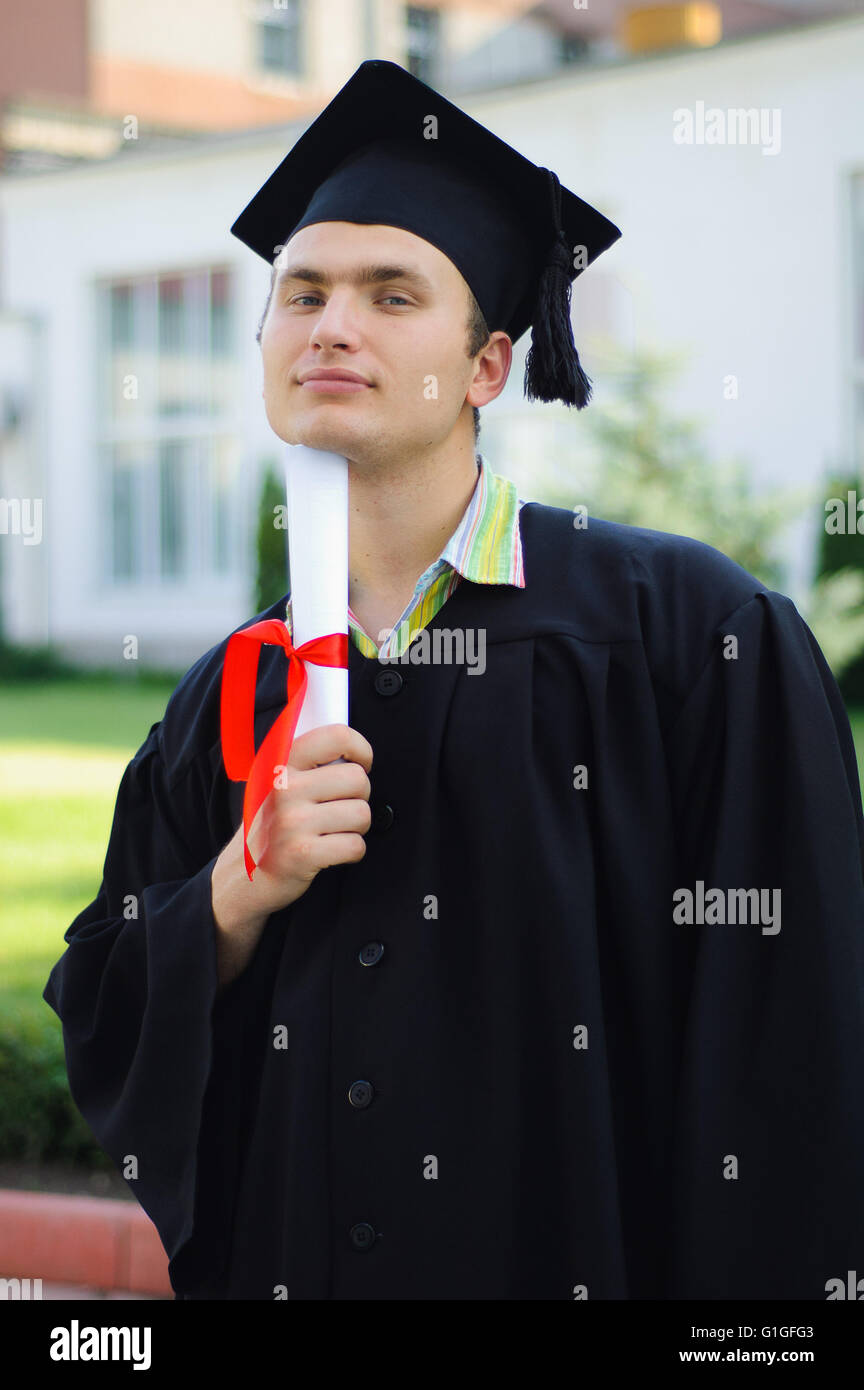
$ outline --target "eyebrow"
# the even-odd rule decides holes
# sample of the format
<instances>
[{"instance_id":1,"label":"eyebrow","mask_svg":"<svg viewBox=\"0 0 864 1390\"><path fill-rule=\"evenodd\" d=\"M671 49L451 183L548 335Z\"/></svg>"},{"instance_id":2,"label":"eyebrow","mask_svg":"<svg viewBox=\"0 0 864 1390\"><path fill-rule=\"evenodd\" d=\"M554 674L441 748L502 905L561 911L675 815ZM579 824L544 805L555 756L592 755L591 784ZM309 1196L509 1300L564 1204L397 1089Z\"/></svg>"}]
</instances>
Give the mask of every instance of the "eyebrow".
<instances>
[{"instance_id":1,"label":"eyebrow","mask_svg":"<svg viewBox=\"0 0 864 1390\"><path fill-rule=\"evenodd\" d=\"M417 270L404 266L389 264L372 264L361 267L348 277L352 285L363 285L399 281L412 285L419 290L429 293L434 292L434 287L427 277ZM310 266L297 265L284 268L277 274L276 285L280 286L289 280L293 280L331 288L333 283L333 277L329 272Z\"/></svg>"}]
</instances>

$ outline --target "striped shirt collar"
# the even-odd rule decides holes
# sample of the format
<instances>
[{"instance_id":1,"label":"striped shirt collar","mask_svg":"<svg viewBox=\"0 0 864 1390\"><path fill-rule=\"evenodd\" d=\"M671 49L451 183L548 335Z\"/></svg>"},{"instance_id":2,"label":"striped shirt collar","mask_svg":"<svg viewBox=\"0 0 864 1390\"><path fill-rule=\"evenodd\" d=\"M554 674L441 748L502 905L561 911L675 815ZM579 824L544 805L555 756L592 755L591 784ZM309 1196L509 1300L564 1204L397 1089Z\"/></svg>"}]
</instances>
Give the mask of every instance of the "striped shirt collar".
<instances>
[{"instance_id":1,"label":"striped shirt collar","mask_svg":"<svg viewBox=\"0 0 864 1390\"><path fill-rule=\"evenodd\" d=\"M418 591L425 587L433 572L448 564L464 578L477 583L503 583L525 588L522 545L519 523L519 511L522 503L512 482L492 472L479 451L476 455L478 478L474 491L461 521L436 562L420 577L416 587Z\"/></svg>"}]
</instances>

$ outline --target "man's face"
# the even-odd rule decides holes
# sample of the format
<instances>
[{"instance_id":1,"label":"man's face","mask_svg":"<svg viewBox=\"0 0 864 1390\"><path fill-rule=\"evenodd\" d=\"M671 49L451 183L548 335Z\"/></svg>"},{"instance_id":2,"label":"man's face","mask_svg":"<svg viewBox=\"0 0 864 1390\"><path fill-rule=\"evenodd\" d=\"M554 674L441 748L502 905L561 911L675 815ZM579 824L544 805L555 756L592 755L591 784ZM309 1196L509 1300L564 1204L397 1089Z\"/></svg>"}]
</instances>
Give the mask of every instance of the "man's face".
<instances>
[{"instance_id":1,"label":"man's face","mask_svg":"<svg viewBox=\"0 0 864 1390\"><path fill-rule=\"evenodd\" d=\"M383 225L325 222L303 228L282 248L276 263L277 276L261 334L264 403L270 426L282 440L340 453L355 461L380 461L434 448L448 439L459 419L473 440L472 405L484 405L504 388L512 356L510 340L502 331L492 335L493 347L473 360L467 356L468 289L454 264L438 249L411 232ZM308 374L329 369L357 374L362 383L310 379Z\"/></svg>"}]
</instances>

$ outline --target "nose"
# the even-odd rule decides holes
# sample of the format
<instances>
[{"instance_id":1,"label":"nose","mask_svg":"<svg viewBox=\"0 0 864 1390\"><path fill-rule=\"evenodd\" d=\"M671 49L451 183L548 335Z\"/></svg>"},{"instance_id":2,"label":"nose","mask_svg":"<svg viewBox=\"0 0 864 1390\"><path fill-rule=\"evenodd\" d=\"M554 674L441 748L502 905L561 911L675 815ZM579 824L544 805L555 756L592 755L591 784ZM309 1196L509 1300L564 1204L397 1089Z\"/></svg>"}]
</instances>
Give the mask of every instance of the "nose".
<instances>
[{"instance_id":1,"label":"nose","mask_svg":"<svg viewBox=\"0 0 864 1390\"><path fill-rule=\"evenodd\" d=\"M310 345L325 348L340 346L345 348L356 347L359 343L359 336L356 311L349 294L334 292L317 316L310 332Z\"/></svg>"}]
</instances>

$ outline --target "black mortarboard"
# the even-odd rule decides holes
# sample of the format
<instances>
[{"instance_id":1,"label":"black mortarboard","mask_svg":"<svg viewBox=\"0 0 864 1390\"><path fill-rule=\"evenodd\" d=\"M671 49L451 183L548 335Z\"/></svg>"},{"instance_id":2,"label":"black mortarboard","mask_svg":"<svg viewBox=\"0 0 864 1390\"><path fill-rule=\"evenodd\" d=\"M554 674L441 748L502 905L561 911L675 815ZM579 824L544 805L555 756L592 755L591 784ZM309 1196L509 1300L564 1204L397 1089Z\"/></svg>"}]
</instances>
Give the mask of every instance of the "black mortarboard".
<instances>
[{"instance_id":1,"label":"black mortarboard","mask_svg":"<svg viewBox=\"0 0 864 1390\"><path fill-rule=\"evenodd\" d=\"M298 141L230 228L232 233L271 264L295 231L313 222L342 221L396 226L420 236L448 256L472 290L491 331L502 330L515 342L531 325L533 341L526 358L524 389L527 399L558 400L581 408L589 402L591 385L580 364L570 325L571 282L621 235L620 230L602 214L560 184L554 172L537 166L394 62L365 61Z\"/></svg>"}]
</instances>

